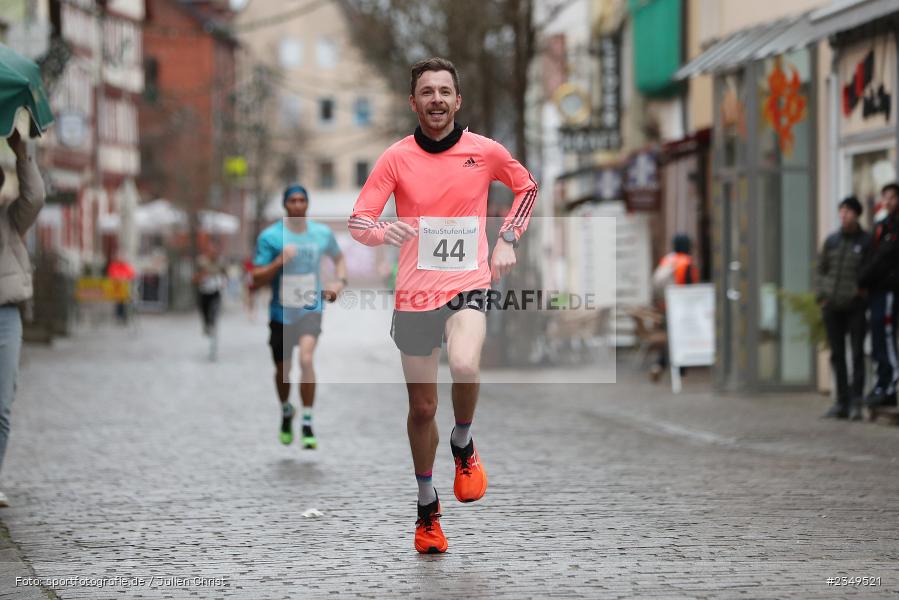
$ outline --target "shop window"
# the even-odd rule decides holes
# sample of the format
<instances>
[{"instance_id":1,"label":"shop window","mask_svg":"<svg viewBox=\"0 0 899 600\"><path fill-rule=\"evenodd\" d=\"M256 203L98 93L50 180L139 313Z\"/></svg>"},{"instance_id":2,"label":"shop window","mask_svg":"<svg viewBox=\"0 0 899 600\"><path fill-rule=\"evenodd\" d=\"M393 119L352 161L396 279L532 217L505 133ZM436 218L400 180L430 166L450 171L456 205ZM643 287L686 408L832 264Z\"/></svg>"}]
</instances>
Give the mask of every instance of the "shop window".
<instances>
[{"instance_id":1,"label":"shop window","mask_svg":"<svg viewBox=\"0 0 899 600\"><path fill-rule=\"evenodd\" d=\"M744 76L740 72L726 75L717 80L717 102L718 106L716 118L718 123L715 134L716 144L720 149L720 167L734 167L745 163L745 148L748 135L747 122L748 117Z\"/></svg>"},{"instance_id":2,"label":"shop window","mask_svg":"<svg viewBox=\"0 0 899 600\"><path fill-rule=\"evenodd\" d=\"M807 171L801 170L767 175L759 179L758 211L758 244L755 249L758 268L758 374L760 381L769 384L808 384L812 374L812 346L809 342L809 333L799 313L791 307L789 299L809 293L811 288L812 232L810 215L813 211L811 197L811 181Z\"/></svg>"},{"instance_id":3,"label":"shop window","mask_svg":"<svg viewBox=\"0 0 899 600\"><path fill-rule=\"evenodd\" d=\"M881 189L885 184L896 180L895 159L895 152L892 147L851 153L847 156L849 177L844 183L844 188L840 198L834 198L833 210L836 215L836 204L841 198L853 194L862 202L864 210L862 217L863 226L869 230L873 228L873 223L885 216L885 209L880 203Z\"/></svg>"},{"instance_id":4,"label":"shop window","mask_svg":"<svg viewBox=\"0 0 899 600\"><path fill-rule=\"evenodd\" d=\"M757 88L759 95L758 143L759 163L761 167L804 167L809 165L811 132L810 105L813 92L811 85L811 60L809 51L805 49L762 61Z\"/></svg>"}]
</instances>

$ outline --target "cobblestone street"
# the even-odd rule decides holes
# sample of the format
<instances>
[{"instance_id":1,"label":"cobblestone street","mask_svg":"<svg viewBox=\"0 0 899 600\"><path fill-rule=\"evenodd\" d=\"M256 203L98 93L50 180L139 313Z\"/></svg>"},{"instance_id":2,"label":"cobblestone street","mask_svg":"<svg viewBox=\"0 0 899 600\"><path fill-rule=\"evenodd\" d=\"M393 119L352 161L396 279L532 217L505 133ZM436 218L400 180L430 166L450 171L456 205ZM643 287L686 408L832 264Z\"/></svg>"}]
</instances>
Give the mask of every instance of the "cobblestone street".
<instances>
[{"instance_id":1,"label":"cobblestone street","mask_svg":"<svg viewBox=\"0 0 899 600\"><path fill-rule=\"evenodd\" d=\"M12 504L0 513L14 545L0 546L4 562L0 597L117 598L318 598L322 597L519 598L544 597L785 598L895 597L899 590L899 476L899 429L884 426L819 420L829 399L812 395L740 397L712 395L688 375L680 397L635 377L630 366L619 366L617 385L484 384L473 432L491 480L484 500L465 506L452 499L452 463L448 442L453 417L447 389L441 389L441 439L435 473L450 548L445 556L420 556L414 552L415 486L405 429L405 392L402 384L320 384L315 419L320 448L314 452L280 446L266 325L231 307L224 317L219 361L209 364L197 316L142 316L136 328L90 327L49 347L26 346L2 486ZM366 369L398 368L399 356L366 354L364 336L387 340L386 314L373 315L371 326L347 332L339 305L325 315L323 343L316 359L321 371L343 370L364 383ZM32 573L37 577L222 577L225 585L168 585L157 579L145 587L15 587L15 577ZM881 577L879 587L832 586L826 580L842 576ZM303 517L312 508L322 515Z\"/></svg>"}]
</instances>

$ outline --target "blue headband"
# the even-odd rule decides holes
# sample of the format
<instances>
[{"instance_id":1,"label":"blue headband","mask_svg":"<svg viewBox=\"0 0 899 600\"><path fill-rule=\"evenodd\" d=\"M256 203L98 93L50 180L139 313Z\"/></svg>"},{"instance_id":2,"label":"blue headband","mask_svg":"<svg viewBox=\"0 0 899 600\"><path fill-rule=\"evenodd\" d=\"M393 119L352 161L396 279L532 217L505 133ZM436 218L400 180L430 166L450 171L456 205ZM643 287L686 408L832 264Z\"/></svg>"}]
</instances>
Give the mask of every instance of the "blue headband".
<instances>
[{"instance_id":1,"label":"blue headband","mask_svg":"<svg viewBox=\"0 0 899 600\"><path fill-rule=\"evenodd\" d=\"M282 199L282 204L286 204L288 198L292 195L296 193L300 193L304 195L308 202L309 196L307 190L302 186L298 184L292 184L287 187L284 191Z\"/></svg>"}]
</instances>

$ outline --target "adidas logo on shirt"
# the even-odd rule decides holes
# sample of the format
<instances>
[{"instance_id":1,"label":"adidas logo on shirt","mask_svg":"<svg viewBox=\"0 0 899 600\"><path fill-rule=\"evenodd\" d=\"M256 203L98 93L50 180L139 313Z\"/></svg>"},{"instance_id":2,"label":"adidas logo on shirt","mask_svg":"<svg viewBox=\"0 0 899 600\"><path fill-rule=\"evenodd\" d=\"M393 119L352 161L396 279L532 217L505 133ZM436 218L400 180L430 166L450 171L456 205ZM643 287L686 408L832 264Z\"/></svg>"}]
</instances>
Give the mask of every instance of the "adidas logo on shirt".
<instances>
[{"instance_id":1,"label":"adidas logo on shirt","mask_svg":"<svg viewBox=\"0 0 899 600\"><path fill-rule=\"evenodd\" d=\"M477 166L477 164L475 160L471 157L470 157L463 163L463 167L473 167Z\"/></svg>"}]
</instances>

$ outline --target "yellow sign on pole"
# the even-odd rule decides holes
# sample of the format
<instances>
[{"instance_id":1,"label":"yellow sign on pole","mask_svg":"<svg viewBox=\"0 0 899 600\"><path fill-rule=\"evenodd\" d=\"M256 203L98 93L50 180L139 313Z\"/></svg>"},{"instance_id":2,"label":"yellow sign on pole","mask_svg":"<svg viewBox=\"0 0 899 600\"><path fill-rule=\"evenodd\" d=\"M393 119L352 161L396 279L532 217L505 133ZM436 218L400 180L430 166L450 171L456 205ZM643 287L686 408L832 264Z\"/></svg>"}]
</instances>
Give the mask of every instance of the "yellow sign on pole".
<instances>
[{"instance_id":1,"label":"yellow sign on pole","mask_svg":"<svg viewBox=\"0 0 899 600\"><path fill-rule=\"evenodd\" d=\"M248 169L247 161L241 156L229 156L224 159L224 171L227 176L234 179L241 179L247 175Z\"/></svg>"},{"instance_id":2,"label":"yellow sign on pole","mask_svg":"<svg viewBox=\"0 0 899 600\"><path fill-rule=\"evenodd\" d=\"M76 299L80 302L128 302L131 297L131 289L130 282L126 280L95 277L82 277L77 280L75 294Z\"/></svg>"}]
</instances>

